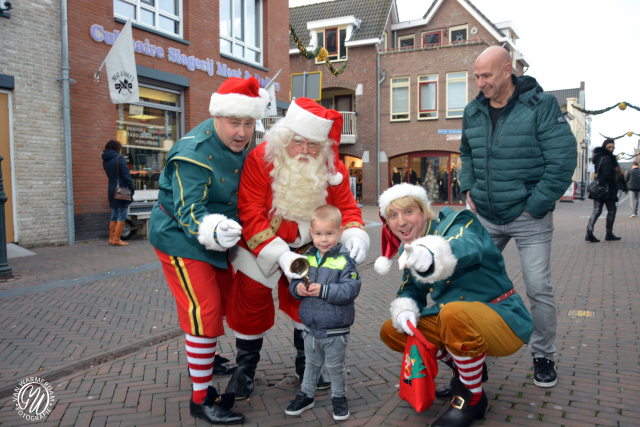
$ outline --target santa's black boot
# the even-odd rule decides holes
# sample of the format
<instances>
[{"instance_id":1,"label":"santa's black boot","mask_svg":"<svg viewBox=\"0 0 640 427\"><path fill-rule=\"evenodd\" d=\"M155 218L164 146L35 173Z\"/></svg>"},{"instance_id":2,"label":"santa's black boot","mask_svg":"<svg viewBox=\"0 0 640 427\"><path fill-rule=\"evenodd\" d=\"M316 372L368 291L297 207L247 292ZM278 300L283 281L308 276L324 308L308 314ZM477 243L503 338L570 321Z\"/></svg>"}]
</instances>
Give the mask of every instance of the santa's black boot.
<instances>
[{"instance_id":1,"label":"santa's black boot","mask_svg":"<svg viewBox=\"0 0 640 427\"><path fill-rule=\"evenodd\" d=\"M237 367L230 380L226 389L226 393L235 393L235 400L246 399L254 390L254 382L257 365L260 359L260 353L263 343L263 338L248 340L236 338L236 348L237 352L236 357Z\"/></svg>"},{"instance_id":2,"label":"santa's black boot","mask_svg":"<svg viewBox=\"0 0 640 427\"><path fill-rule=\"evenodd\" d=\"M297 352L295 360L295 367L296 377L302 382L304 376L306 360L304 350L304 339L302 336L303 331L298 329L294 329L294 347L296 348ZM328 389L332 386L330 380L322 368L320 377L319 377L316 389L321 390Z\"/></svg>"},{"instance_id":3,"label":"santa's black boot","mask_svg":"<svg viewBox=\"0 0 640 427\"><path fill-rule=\"evenodd\" d=\"M450 381L449 385L444 386L436 390L436 397L441 398L451 398L453 385L458 375L457 369L456 369L452 359L447 362L442 362L448 365L452 370L452 378ZM483 363L482 381L483 383L488 380L488 376L486 363Z\"/></svg>"},{"instance_id":4,"label":"santa's black boot","mask_svg":"<svg viewBox=\"0 0 640 427\"><path fill-rule=\"evenodd\" d=\"M488 400L483 389L482 395L479 401L475 405L471 406L469 404L473 396L472 392L461 382L458 376L453 384L452 393L453 396L449 407L446 412L437 419L430 427L468 427L472 424L474 420L483 420L488 404Z\"/></svg>"}]
</instances>

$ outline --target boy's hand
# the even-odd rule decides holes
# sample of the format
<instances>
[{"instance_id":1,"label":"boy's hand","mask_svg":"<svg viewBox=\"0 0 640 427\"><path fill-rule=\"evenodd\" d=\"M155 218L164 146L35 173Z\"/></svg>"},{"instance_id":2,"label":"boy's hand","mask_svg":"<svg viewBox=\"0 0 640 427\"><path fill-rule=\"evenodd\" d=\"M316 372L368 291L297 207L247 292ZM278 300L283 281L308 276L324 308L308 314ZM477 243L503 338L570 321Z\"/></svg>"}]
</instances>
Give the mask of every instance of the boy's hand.
<instances>
[{"instance_id":1,"label":"boy's hand","mask_svg":"<svg viewBox=\"0 0 640 427\"><path fill-rule=\"evenodd\" d=\"M305 285L304 282L300 282L296 287L296 291L299 296L301 297L305 297L309 296Z\"/></svg>"},{"instance_id":2,"label":"boy's hand","mask_svg":"<svg viewBox=\"0 0 640 427\"><path fill-rule=\"evenodd\" d=\"M318 297L320 293L321 285L318 283L312 283L309 287L308 291L307 292L307 296Z\"/></svg>"}]
</instances>

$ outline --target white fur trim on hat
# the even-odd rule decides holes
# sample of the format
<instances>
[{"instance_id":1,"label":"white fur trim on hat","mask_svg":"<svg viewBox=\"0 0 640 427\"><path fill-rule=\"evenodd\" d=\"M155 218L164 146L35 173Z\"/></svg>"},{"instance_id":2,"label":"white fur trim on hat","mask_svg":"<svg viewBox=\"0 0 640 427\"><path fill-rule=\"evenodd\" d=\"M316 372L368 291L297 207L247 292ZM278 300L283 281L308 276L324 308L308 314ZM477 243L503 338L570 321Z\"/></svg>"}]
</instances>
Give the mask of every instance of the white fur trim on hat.
<instances>
[{"instance_id":1,"label":"white fur trim on hat","mask_svg":"<svg viewBox=\"0 0 640 427\"><path fill-rule=\"evenodd\" d=\"M223 252L227 250L217 243L214 238L214 232L217 225L222 221L227 219L226 216L219 214L210 214L203 217L199 226L197 238L199 243L205 246L205 249Z\"/></svg>"},{"instance_id":2,"label":"white fur trim on hat","mask_svg":"<svg viewBox=\"0 0 640 427\"><path fill-rule=\"evenodd\" d=\"M283 125L295 133L310 140L322 142L326 141L333 125L333 121L319 117L299 106L294 102L291 103L284 120L282 119Z\"/></svg>"},{"instance_id":3,"label":"white fur trim on hat","mask_svg":"<svg viewBox=\"0 0 640 427\"><path fill-rule=\"evenodd\" d=\"M374 265L374 268L377 273L381 275L385 275L389 273L390 270L392 265L392 261L388 258L381 256L379 257L378 257Z\"/></svg>"},{"instance_id":4,"label":"white fur trim on hat","mask_svg":"<svg viewBox=\"0 0 640 427\"><path fill-rule=\"evenodd\" d=\"M391 315L392 325L398 332L402 333L406 333L401 326L397 324L397 317L401 312L406 311L411 311L415 313L418 321L420 318L420 312L418 308L417 304L413 299L406 297L399 297L392 301L390 307L390 311Z\"/></svg>"},{"instance_id":5,"label":"white fur trim on hat","mask_svg":"<svg viewBox=\"0 0 640 427\"><path fill-rule=\"evenodd\" d=\"M245 95L233 93L225 94L214 93L211 98L209 110L210 114L215 117L252 118L258 120L263 118L266 105L269 100L268 92L260 87L259 91L260 97L250 97Z\"/></svg>"},{"instance_id":6,"label":"white fur trim on hat","mask_svg":"<svg viewBox=\"0 0 640 427\"><path fill-rule=\"evenodd\" d=\"M339 172L335 173L337 174L330 175L329 181L328 181L330 185L335 186L336 186L342 183L343 179L343 175Z\"/></svg>"},{"instance_id":7,"label":"white fur trim on hat","mask_svg":"<svg viewBox=\"0 0 640 427\"><path fill-rule=\"evenodd\" d=\"M379 198L379 206L380 214L386 221L386 210L388 205L396 199L407 196L413 196L423 201L428 207L430 204L427 194L424 188L420 186L407 183L403 183L391 187L382 193Z\"/></svg>"},{"instance_id":8,"label":"white fur trim on hat","mask_svg":"<svg viewBox=\"0 0 640 427\"><path fill-rule=\"evenodd\" d=\"M453 254L450 245L442 236L432 235L413 240L412 246L420 245L425 247L430 250L433 255L434 272L426 278L420 274L412 268L413 277L423 283L434 283L448 278L454 273L457 263L457 259Z\"/></svg>"}]
</instances>

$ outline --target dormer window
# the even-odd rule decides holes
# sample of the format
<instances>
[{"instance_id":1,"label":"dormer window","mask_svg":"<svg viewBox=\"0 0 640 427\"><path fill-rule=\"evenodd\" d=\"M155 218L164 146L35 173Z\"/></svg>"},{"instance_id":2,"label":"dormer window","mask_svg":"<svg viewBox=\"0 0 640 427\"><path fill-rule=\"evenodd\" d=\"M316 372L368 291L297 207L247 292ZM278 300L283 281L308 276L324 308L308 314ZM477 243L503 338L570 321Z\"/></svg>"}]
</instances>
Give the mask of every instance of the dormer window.
<instances>
[{"instance_id":1,"label":"dormer window","mask_svg":"<svg viewBox=\"0 0 640 427\"><path fill-rule=\"evenodd\" d=\"M345 26L344 28L338 27L334 27L316 31L317 46L326 48L329 55L328 59L332 62L335 61L342 61L347 59L347 49L345 45L347 34L347 30ZM322 63L316 60L317 64Z\"/></svg>"}]
</instances>

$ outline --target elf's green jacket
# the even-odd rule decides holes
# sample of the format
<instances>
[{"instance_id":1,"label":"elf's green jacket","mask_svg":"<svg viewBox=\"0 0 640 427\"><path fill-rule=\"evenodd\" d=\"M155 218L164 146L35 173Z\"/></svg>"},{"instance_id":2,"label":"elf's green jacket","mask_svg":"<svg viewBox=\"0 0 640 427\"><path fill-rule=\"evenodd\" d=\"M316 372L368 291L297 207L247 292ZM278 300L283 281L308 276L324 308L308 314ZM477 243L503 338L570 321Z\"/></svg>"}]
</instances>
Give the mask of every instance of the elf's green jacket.
<instances>
[{"instance_id":1,"label":"elf's green jacket","mask_svg":"<svg viewBox=\"0 0 640 427\"><path fill-rule=\"evenodd\" d=\"M460 174L460 192L465 193L469 191L478 213L483 217L496 224L505 224L511 222L525 211L535 218L542 218L550 211L554 210L556 201L560 199L571 183L577 160L577 143L569 125L562 113L555 97L545 92L531 76L511 77L516 87L499 118L494 132L488 108L489 101L482 92L465 107L462 126L462 136L460 148L462 163Z\"/></svg>"},{"instance_id":2,"label":"elf's green jacket","mask_svg":"<svg viewBox=\"0 0 640 427\"><path fill-rule=\"evenodd\" d=\"M203 261L220 268L227 268L226 251L216 241L214 237L215 226L222 220L226 218L238 221L237 198L241 173L247 153L246 149L238 153L232 151L218 138L213 118L203 122L178 141L168 153L166 163L159 180L159 191L158 200L151 213L149 228L149 241L158 250L172 256L176 256Z\"/></svg>"},{"instance_id":3,"label":"elf's green jacket","mask_svg":"<svg viewBox=\"0 0 640 427\"><path fill-rule=\"evenodd\" d=\"M394 327L397 316L401 311L410 310L416 312L418 318L435 315L448 303L461 301L485 303L497 313L520 339L527 343L533 331L533 319L519 295L515 293L499 302L487 304L514 288L506 272L502 255L478 219L470 210L454 211L450 208L446 207L441 210L437 219L429 221L426 236L413 241L412 246L419 245L426 247L433 254L433 264L426 273L418 272L414 269L404 269L403 283L391 305L392 320ZM435 304L427 308L427 296L429 292ZM400 255L404 249L403 244L400 248Z\"/></svg>"}]
</instances>

